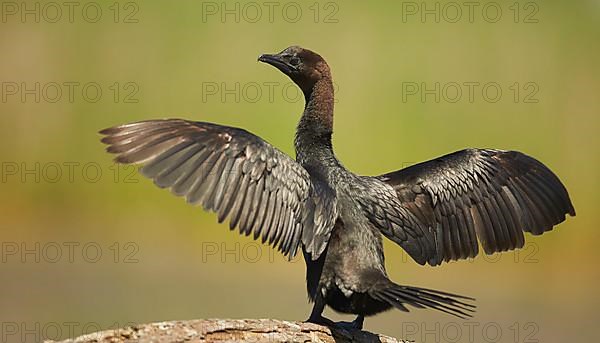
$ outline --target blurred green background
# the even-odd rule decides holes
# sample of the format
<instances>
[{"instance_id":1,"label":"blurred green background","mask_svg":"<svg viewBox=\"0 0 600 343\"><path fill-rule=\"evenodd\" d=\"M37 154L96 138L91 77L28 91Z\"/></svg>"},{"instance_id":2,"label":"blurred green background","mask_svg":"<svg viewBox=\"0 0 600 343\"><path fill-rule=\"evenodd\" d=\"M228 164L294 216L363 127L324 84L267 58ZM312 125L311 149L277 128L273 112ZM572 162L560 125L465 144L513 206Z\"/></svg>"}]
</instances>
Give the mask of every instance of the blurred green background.
<instances>
[{"instance_id":1,"label":"blurred green background","mask_svg":"<svg viewBox=\"0 0 600 343\"><path fill-rule=\"evenodd\" d=\"M337 155L349 169L364 175L380 174L466 147L490 147L523 151L545 162L566 184L578 214L542 237L529 237L525 250L433 267L419 267L396 246L386 241L387 269L395 282L466 294L477 298L478 315L467 322L433 311L389 312L366 320L365 329L419 342L580 342L597 340L600 271L598 243L600 92L600 5L598 1L475 2L472 18L462 2L460 17L454 5L439 1L439 20L421 10L436 9L436 2L384 2L316 1L280 3L179 1L175 2L75 2L72 14L60 1L61 18L48 2L3 2L0 35L0 78L3 98L0 103L1 209L0 315L2 341L34 341L142 322L202 318L275 318L304 321L311 308L306 299L303 261L287 262L270 250L217 224L215 215L187 205L126 167L114 167L96 131L112 125L151 118L180 117L246 128L293 156L293 133L304 103L286 77L272 67L256 62L257 55L298 44L323 54L332 68L337 95L334 143ZM479 82L470 102L465 82ZM420 87L416 96L405 93L408 84ZM493 86L485 98L481 91L485 84ZM463 95L454 103L458 83ZM334 319L352 319L326 311ZM497 87L503 93L492 103Z\"/></svg>"}]
</instances>

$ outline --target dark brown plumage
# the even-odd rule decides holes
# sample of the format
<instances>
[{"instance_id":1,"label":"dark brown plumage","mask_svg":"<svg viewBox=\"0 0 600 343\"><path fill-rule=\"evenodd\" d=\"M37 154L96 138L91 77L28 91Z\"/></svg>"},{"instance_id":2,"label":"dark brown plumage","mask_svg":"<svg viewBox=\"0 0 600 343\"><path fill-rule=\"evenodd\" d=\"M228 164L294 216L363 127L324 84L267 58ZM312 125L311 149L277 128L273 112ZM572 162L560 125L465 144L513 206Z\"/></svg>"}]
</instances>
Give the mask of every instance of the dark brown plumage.
<instances>
[{"instance_id":1,"label":"dark brown plumage","mask_svg":"<svg viewBox=\"0 0 600 343\"><path fill-rule=\"evenodd\" d=\"M404 206L422 222L433 228L437 228L435 235L440 244L434 260L430 256L424 257L433 265L445 261L475 257L478 253L478 239L486 254L521 248L524 244L523 232L530 232L536 236L550 230L565 219L565 214L576 215L566 190L557 177L540 162L519 152L484 149L467 149L377 177L392 186ZM393 234L389 238L402 245Z\"/></svg>"},{"instance_id":2,"label":"dark brown plumage","mask_svg":"<svg viewBox=\"0 0 600 343\"><path fill-rule=\"evenodd\" d=\"M359 176L347 170L335 156L332 146L334 93L330 70L326 62L314 52L294 46L277 54L259 56L260 61L273 65L293 80L303 91L307 102L295 136L296 161L253 134L242 129L179 119L153 120L123 125L101 131L109 152L117 154L116 162L143 164L142 173L162 188L169 188L175 194L218 214L219 222L229 218L230 228L239 228L240 232L270 244L292 258L301 247L307 266L307 289L314 306L309 320L317 323L334 324L321 315L325 304L340 312L358 314L351 327L362 328L364 316L375 314L393 307L408 312L407 305L418 308L432 308L460 317L470 317L474 308L469 298L434 290L395 284L386 276L381 235L397 243L418 263L434 265L478 255L480 242L487 254L523 247L525 233L542 234L575 213L566 190L558 178L540 162L519 152L483 149L467 149L381 176Z\"/></svg>"}]
</instances>

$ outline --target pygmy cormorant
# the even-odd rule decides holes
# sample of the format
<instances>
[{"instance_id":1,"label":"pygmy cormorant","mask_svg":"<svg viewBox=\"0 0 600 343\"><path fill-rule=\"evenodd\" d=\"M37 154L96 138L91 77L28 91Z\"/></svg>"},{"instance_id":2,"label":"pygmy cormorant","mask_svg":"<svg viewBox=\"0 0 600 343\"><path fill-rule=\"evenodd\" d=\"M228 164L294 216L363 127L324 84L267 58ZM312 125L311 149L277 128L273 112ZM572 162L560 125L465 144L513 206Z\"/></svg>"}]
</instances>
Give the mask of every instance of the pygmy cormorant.
<instances>
[{"instance_id":1,"label":"pygmy cormorant","mask_svg":"<svg viewBox=\"0 0 600 343\"><path fill-rule=\"evenodd\" d=\"M116 162L142 164L141 173L154 180L156 185L218 214L219 223L229 217L230 228L268 243L291 258L301 247L307 267L307 290L314 305L309 321L326 324L333 324L321 315L325 305L339 312L358 315L351 327L362 328L364 318L394 307L407 312L407 305L419 308L432 308L461 317L470 316L473 310L472 299L439 291L395 284L388 279L384 265L382 235L401 246L417 263L435 266L445 262L477 256L480 245L487 254L519 248L524 245L524 232L540 235L565 220L565 214L576 215L564 185L548 168L535 159L519 152L488 149L465 149L397 171L378 176L361 176L348 171L335 156L332 147L334 93L330 68L319 54L293 45L277 54L263 54L258 59L279 69L301 88L307 101L295 135L296 161L257 136L243 129L180 119L150 120L112 127L101 131L108 152L117 154Z\"/></svg>"}]
</instances>

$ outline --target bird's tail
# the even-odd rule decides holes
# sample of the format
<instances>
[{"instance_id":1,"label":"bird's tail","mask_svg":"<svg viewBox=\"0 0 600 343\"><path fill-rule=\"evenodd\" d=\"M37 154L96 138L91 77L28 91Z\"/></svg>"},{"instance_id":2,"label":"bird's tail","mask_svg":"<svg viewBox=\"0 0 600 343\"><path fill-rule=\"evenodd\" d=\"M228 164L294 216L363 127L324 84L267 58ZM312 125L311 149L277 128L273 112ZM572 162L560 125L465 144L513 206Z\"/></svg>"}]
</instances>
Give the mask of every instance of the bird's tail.
<instances>
[{"instance_id":1,"label":"bird's tail","mask_svg":"<svg viewBox=\"0 0 600 343\"><path fill-rule=\"evenodd\" d=\"M440 291L410 286L398 285L388 280L385 286L373 288L369 293L375 299L389 304L405 312L409 311L405 305L409 305L418 308L432 308L455 316L463 319L472 317L476 306L467 302L476 300L472 298Z\"/></svg>"}]
</instances>

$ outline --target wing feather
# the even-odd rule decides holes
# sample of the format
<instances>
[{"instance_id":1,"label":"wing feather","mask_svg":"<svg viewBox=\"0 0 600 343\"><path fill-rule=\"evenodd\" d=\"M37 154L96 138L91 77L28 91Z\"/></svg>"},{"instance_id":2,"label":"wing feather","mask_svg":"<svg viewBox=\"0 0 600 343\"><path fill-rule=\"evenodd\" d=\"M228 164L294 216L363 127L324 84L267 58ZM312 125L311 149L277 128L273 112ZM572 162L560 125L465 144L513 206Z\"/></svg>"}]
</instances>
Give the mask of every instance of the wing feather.
<instances>
[{"instance_id":1,"label":"wing feather","mask_svg":"<svg viewBox=\"0 0 600 343\"><path fill-rule=\"evenodd\" d=\"M398 171L375 177L393 188L403 208L407 209L424 225L431 229L422 231L441 246L439 250L424 250L430 254L424 258L431 264L477 256L479 240L487 254L519 248L524 245L524 231L537 235L550 230L565 219L566 214L574 216L575 212L565 187L549 169L538 161L519 152L481 149L466 149ZM405 232L387 231L387 235L402 241ZM431 256L433 252L440 256Z\"/></svg>"},{"instance_id":2,"label":"wing feather","mask_svg":"<svg viewBox=\"0 0 600 343\"><path fill-rule=\"evenodd\" d=\"M291 257L295 256L299 244L312 245L315 239L326 242L333 227L337 213L335 209L335 193L317 194L308 172L295 161L258 137L242 129L201 122L195 122L178 119L167 119L131 123L102 130L102 142L108 145L107 151L116 154L116 163L142 164L141 173L152 180L161 188L170 188L175 195L184 197L188 203L201 205L206 209L217 213L219 222L229 218L230 229L238 228L240 233L262 239ZM315 260L323 250L310 250ZM330 216L328 220L313 217L317 214Z\"/></svg>"}]
</instances>

